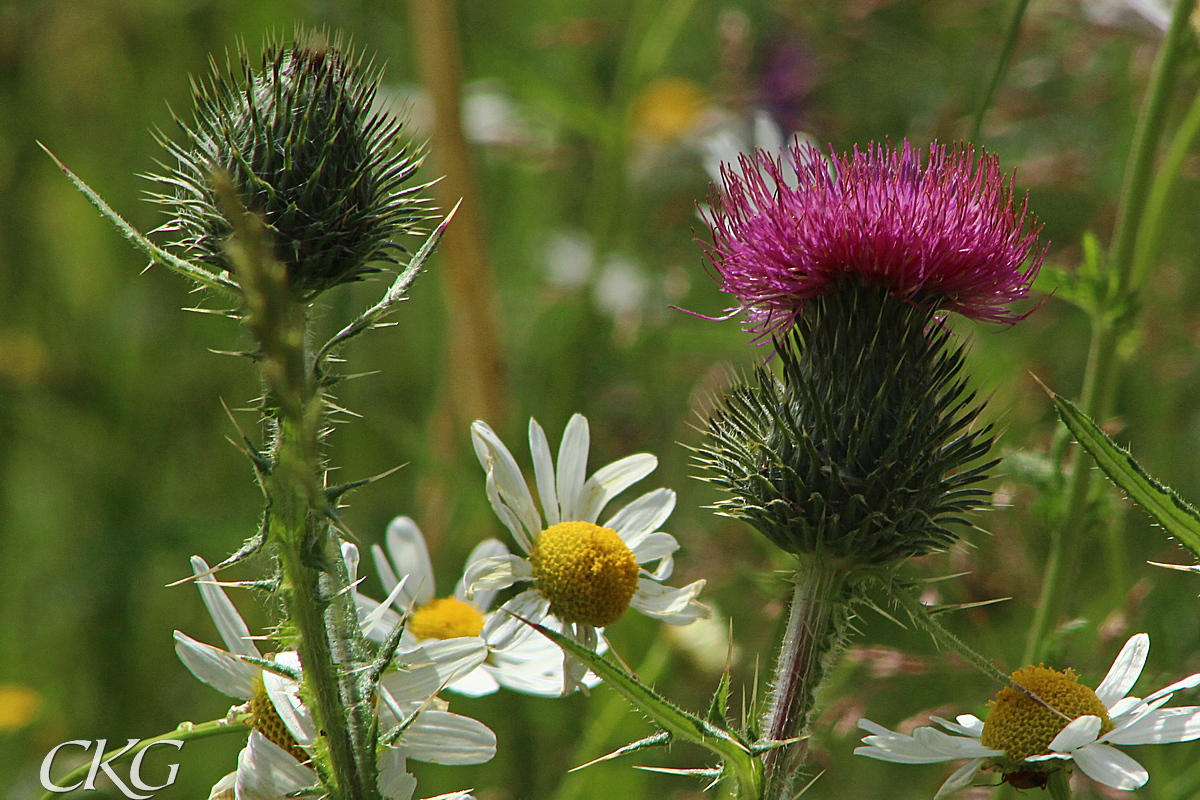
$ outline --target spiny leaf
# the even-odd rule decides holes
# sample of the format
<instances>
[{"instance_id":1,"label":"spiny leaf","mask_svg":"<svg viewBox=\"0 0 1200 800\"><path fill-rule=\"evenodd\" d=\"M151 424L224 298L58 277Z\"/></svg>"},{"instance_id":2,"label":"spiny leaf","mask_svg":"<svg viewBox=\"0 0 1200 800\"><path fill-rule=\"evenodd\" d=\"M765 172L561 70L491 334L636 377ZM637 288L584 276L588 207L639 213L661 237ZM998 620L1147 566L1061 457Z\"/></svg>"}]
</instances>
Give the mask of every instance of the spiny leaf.
<instances>
[{"instance_id":1,"label":"spiny leaf","mask_svg":"<svg viewBox=\"0 0 1200 800\"><path fill-rule=\"evenodd\" d=\"M114 210L89 186L39 141L38 146L46 152L79 190L122 234L155 263L166 267L203 286L240 298L242 290L225 274L213 273L190 262L177 257L156 245L125 220Z\"/></svg>"},{"instance_id":2,"label":"spiny leaf","mask_svg":"<svg viewBox=\"0 0 1200 800\"><path fill-rule=\"evenodd\" d=\"M698 744L708 749L722 759L730 775L736 778L740 790L752 797L761 784L762 767L738 734L711 724L679 708L612 662L563 635L539 624L522 619L584 664L661 728L675 737Z\"/></svg>"},{"instance_id":3,"label":"spiny leaf","mask_svg":"<svg viewBox=\"0 0 1200 800\"><path fill-rule=\"evenodd\" d=\"M671 739L671 735L665 731L661 731L645 738L619 748L605 755L570 769L569 772L575 772L586 768L618 757L622 755L657 746L667 745Z\"/></svg>"},{"instance_id":4,"label":"spiny leaf","mask_svg":"<svg viewBox=\"0 0 1200 800\"><path fill-rule=\"evenodd\" d=\"M1196 556L1200 558L1200 512L1181 498L1176 492L1149 475L1125 448L1121 447L1103 432L1100 427L1069 400L1047 389L1062 421L1108 477L1170 534L1176 538Z\"/></svg>"}]
</instances>

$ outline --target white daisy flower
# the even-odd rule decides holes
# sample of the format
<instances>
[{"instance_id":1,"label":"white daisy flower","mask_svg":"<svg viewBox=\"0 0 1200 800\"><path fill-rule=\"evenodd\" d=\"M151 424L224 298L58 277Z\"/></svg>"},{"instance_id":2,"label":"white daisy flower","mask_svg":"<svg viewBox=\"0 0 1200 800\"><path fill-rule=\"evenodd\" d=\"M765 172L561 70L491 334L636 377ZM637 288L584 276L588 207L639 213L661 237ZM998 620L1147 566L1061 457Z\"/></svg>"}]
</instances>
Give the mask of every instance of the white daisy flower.
<instances>
[{"instance_id":1,"label":"white daisy flower","mask_svg":"<svg viewBox=\"0 0 1200 800\"><path fill-rule=\"evenodd\" d=\"M451 596L438 599L429 552L422 533L412 519L401 516L392 521L386 535L386 551L378 545L371 547L378 575L393 607L402 613L412 612L400 641L400 658L423 643L465 636L480 636L488 649L488 659L476 669L448 685L447 689L473 698L496 692L500 687L537 696L556 696L562 691L563 683L561 651L548 639L518 620L538 612L536 599L523 596L512 599L498 609L492 610L497 590L480 590L468 599L466 582L460 578ZM401 620L400 612L381 608L377 602L359 593L356 598L366 637L381 643ZM510 555L505 544L490 538L476 546L467 559L466 570L485 559ZM589 687L596 685L600 679L590 673L582 682ZM548 626L561 631L558 620L546 620Z\"/></svg>"},{"instance_id":2,"label":"white daisy flower","mask_svg":"<svg viewBox=\"0 0 1200 800\"><path fill-rule=\"evenodd\" d=\"M238 759L238 769L215 784L210 796L214 800L280 800L320 782L310 766L307 749L316 737L308 712L298 700L299 683L266 670L242 658L264 659L245 622L201 558L192 557L192 566L200 592L227 650L208 645L175 630L176 651L182 662L197 678L226 695L245 702L230 713L248 713L252 731ZM403 747L387 748L379 754L379 789L390 800L410 800L417 782L406 770L406 757L440 763L482 763L495 753L495 736L482 723L439 710L432 718L418 717L400 739ZM441 687L476 669L488 653L479 639L454 639L417 648L404 656L407 668L386 674L381 683L381 696L401 709L418 710ZM286 670L297 672L300 666L296 652L282 652L270 658ZM381 717L397 722L394 713L381 711Z\"/></svg>"},{"instance_id":3,"label":"white daisy flower","mask_svg":"<svg viewBox=\"0 0 1200 800\"><path fill-rule=\"evenodd\" d=\"M562 621L564 634L594 651L600 638L598 630L620 619L630 606L647 615L676 626L709 616L709 609L695 599L705 584L702 579L678 590L661 584L671 573L678 544L673 536L657 530L675 507L675 492L661 488L638 497L600 525L596 521L611 499L655 469L658 460L651 454L634 454L601 468L585 480L589 442L588 422L578 413L568 421L554 466L544 431L534 419L529 420L529 439L541 512L513 456L487 424L477 420L470 429L476 454L487 475L486 490L493 508L527 557L512 554L495 556L472 563L464 577L469 594L501 589L525 580L535 586L519 596L531 609L524 619L539 623L550 614ZM564 655L564 694L574 690L586 674L585 665ZM659 562L652 571L641 566Z\"/></svg>"},{"instance_id":4,"label":"white daisy flower","mask_svg":"<svg viewBox=\"0 0 1200 800\"><path fill-rule=\"evenodd\" d=\"M496 736L488 727L477 720L447 711L445 703L432 696L441 684L430 687L431 681L449 682L476 668L484 655L477 650L469 659L461 657L470 639L463 638L433 643L406 654L404 659L410 666L386 673L379 683L379 716L381 737L401 723L407 724L403 732L391 748L405 758L426 762L449 765L468 765L484 763L495 755ZM317 730L309 709L300 699L300 682L282 675L264 672L263 679L268 695L292 738L303 749L311 748L317 737ZM283 653L277 659L299 673L300 665L294 653Z\"/></svg>"},{"instance_id":5,"label":"white daisy flower","mask_svg":"<svg viewBox=\"0 0 1200 800\"><path fill-rule=\"evenodd\" d=\"M312 769L300 763L291 755L257 731L252 731L247 745L239 754L237 771L222 778L212 789L208 800L291 800L318 785L318 776ZM378 784L381 795L388 800L411 800L415 793L417 779L407 771L404 755L394 748L384 748L376 762L380 772ZM474 800L467 790L426 798L426 800Z\"/></svg>"},{"instance_id":6,"label":"white daisy flower","mask_svg":"<svg viewBox=\"0 0 1200 800\"><path fill-rule=\"evenodd\" d=\"M947 779L937 794L938 799L969 785L980 770L1000 772L1003 780L1021 788L1044 786L1051 774L1072 760L1089 778L1115 789L1130 791L1145 784L1149 775L1137 761L1110 745L1133 745L1191 741L1200 738L1200 706L1162 708L1176 691L1200 686L1200 672L1141 698L1126 695L1142 672L1149 651L1149 637L1141 632L1130 638L1095 691L1077 682L1077 675L1070 669L1061 672L1042 667L1026 667L1012 674L1013 680L1043 700L1050 708L1043 707L1019 691L1005 686L992 702L986 723L973 715L959 715L954 723L934 716L933 721L957 736L929 727L916 728L911 737L895 732L862 718L858 726L869 733L854 753L886 761L915 764L971 759Z\"/></svg>"}]
</instances>

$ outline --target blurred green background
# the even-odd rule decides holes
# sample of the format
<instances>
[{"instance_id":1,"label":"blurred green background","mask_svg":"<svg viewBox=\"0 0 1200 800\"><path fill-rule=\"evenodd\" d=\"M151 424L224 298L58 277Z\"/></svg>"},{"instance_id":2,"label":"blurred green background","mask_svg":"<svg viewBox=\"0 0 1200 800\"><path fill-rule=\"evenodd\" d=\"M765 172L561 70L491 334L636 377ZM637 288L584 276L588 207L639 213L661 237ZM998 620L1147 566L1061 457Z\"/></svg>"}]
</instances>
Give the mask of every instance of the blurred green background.
<instances>
[{"instance_id":1,"label":"blurred green background","mask_svg":"<svg viewBox=\"0 0 1200 800\"><path fill-rule=\"evenodd\" d=\"M487 321L455 315L442 262L419 280L392 327L350 347L347 372L375 374L345 384L338 400L360 415L330 438L338 478L359 479L405 463L398 473L355 494L345 517L365 545L378 542L393 515L412 514L429 536L441 582L449 586L474 543L503 531L489 510L466 430L477 402L526 465L525 421L536 415L554 443L575 410L591 418L593 469L632 451L658 454L660 469L638 489L671 486L681 499L667 527L683 544L674 585L704 577L721 623L697 644L633 614L609 630L614 647L673 700L702 709L725 661L724 620L732 620L736 714L770 664L787 588L784 559L747 528L704 509L717 497L689 463L700 415L730 378L763 355L732 322L709 322L669 307L716 315L728 304L706 272L696 205L709 197L705 160L774 126L842 149L876 139L949 140L964 136L1001 44L1008 3L958 0L614 0L465 0L456 6L462 52L464 125L479 188L482 244L492 274L496 341L450 334ZM163 221L142 196L161 151L150 130L173 133L170 107L188 118L189 81L242 39L255 54L265 32L290 34L295 23L341 29L386 65L385 99L410 114L413 141L433 138L429 94L421 87L410 7L399 1L31 0L0 3L0 799L33 797L43 754L67 739L138 739L225 714L230 702L194 679L174 658L171 630L218 641L194 587L164 587L187 573L189 554L219 560L255 530L262 506L248 463L224 439L237 433L221 406L245 407L258 392L252 364L214 352L247 343L232 321L178 310L206 302L176 277L145 265L35 146L45 144L142 231ZM1108 241L1132 126L1161 32L1153 4L1110 0L1040 0L1032 4L1011 68L984 123L981 143L999 154L1044 224L1050 264L1073 270L1086 229ZM1054 418L1031 373L1067 396L1077 395L1089 334L1086 316L1053 294L1027 321L1010 328L959 325L1007 458L992 483L997 505L955 551L906 566L909 576L970 573L935 587L944 603L1011 597L1006 603L953 615L952 626L1005 669L1017 669L1045 555L1045 489ZM478 769L414 765L422 796L473 786L479 799L700 797L701 783L633 770L632 764L701 767L704 754L684 746L622 759L567 777L564 770L650 732L646 724L603 686L588 696L553 701L503 694L451 703L496 730L500 754ZM1139 332L1126 342L1117 416L1105 423L1157 476L1200 501L1200 228L1200 161L1192 155L1173 196L1161 249L1142 297ZM858 716L910 728L927 714L982 713L993 685L919 636L865 610L853 648L836 672L815 736L811 798L929 798L952 767L887 765L852 756ZM1129 632L1147 630L1154 643L1144 685L1153 688L1200 668L1195 577L1144 564L1191 559L1112 494L1097 501L1124 524L1123 548L1106 548L1092 535L1077 559L1072 615L1053 651L1094 687ZM1200 792L1200 745L1132 749L1153 776L1140 797L1185 798ZM187 744L177 783L157 798L201 798L233 766L240 738ZM322 301L319 326L331 330L379 295L382 283L337 288ZM464 340L495 370L483 401L461 387ZM1200 53L1190 47L1174 121L1200 83ZM246 594L235 599L255 628L268 621L259 601ZM427 177L438 175L439 141L432 139Z\"/></svg>"}]
</instances>

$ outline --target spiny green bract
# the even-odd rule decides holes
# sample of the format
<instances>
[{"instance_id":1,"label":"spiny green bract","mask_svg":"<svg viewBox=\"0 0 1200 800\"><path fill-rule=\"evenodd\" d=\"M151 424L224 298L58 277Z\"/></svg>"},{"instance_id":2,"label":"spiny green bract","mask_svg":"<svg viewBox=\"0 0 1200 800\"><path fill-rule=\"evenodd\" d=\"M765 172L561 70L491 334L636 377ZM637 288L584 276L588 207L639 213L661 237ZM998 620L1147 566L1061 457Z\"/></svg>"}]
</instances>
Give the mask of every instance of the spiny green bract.
<instances>
[{"instance_id":1,"label":"spiny green bract","mask_svg":"<svg viewBox=\"0 0 1200 800\"><path fill-rule=\"evenodd\" d=\"M948 547L957 537L947 526L953 523L969 524L963 514L984 504L989 492L974 486L996 462L976 463L991 450L990 427L971 429L982 408L961 377L963 346L953 343L951 332L929 311L870 287L848 284L811 302L785 339L776 343L782 378L765 366L733 389L709 419L709 442L698 450L697 461L711 472L710 480L732 495L716 504L721 513L746 520L785 551L846 560L850 564L885 564Z\"/></svg>"},{"instance_id":2,"label":"spiny green bract","mask_svg":"<svg viewBox=\"0 0 1200 800\"><path fill-rule=\"evenodd\" d=\"M232 231L210 182L215 169L228 173L244 206L265 217L278 258L287 268L289 287L298 300L309 301L330 287L379 271L371 261L396 262L394 236L410 231L429 213L418 187L404 187L420 163L394 144L402 122L373 108L381 73L345 48L337 37L330 44L322 34L298 32L293 43L266 42L259 71L254 70L246 50L239 48L240 81L228 61L223 72L215 64L208 81L192 81L195 121L191 126L177 119L186 140L180 144L158 136L176 163L165 175L147 176L172 190L150 195L173 215L158 231L176 234L175 245L219 269L228 269L224 246Z\"/></svg>"}]
</instances>

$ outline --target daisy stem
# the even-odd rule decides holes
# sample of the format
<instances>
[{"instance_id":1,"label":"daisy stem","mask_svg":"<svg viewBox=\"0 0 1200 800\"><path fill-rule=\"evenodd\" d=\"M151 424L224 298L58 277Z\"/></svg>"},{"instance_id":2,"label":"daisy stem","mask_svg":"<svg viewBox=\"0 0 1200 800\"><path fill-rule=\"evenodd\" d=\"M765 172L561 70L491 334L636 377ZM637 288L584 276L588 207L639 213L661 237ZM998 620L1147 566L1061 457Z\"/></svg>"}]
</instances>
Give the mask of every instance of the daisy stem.
<instances>
[{"instance_id":1,"label":"daisy stem","mask_svg":"<svg viewBox=\"0 0 1200 800\"><path fill-rule=\"evenodd\" d=\"M765 739L775 741L800 740L768 751L763 755L764 775L764 800L784 800L792 797L792 784L807 755L806 737L818 687L840 649L849 619L849 571L843 566L818 557L802 556L795 577L795 585L772 686L772 696L763 726Z\"/></svg>"},{"instance_id":2,"label":"daisy stem","mask_svg":"<svg viewBox=\"0 0 1200 800\"><path fill-rule=\"evenodd\" d=\"M1070 774L1068 770L1064 769L1059 769L1051 773L1048 783L1046 787L1051 800L1071 800L1072 796L1069 782Z\"/></svg>"},{"instance_id":3,"label":"daisy stem","mask_svg":"<svg viewBox=\"0 0 1200 800\"><path fill-rule=\"evenodd\" d=\"M353 597L341 553L340 538L332 527L320 441L326 423L320 371L324 364L315 358L308 329L307 306L295 298L289 288L284 267L272 257L263 221L243 208L226 176L216 175L213 181L236 231L227 248L245 298L246 324L259 346L258 359L265 387L263 406L272 440L270 450L260 467L260 481L267 498L267 539L276 545L282 578L280 590L303 668L302 692L311 707L318 735L314 764L334 800L377 800L376 725L370 704L364 701L352 662L362 646Z\"/></svg>"},{"instance_id":4,"label":"daisy stem","mask_svg":"<svg viewBox=\"0 0 1200 800\"><path fill-rule=\"evenodd\" d=\"M245 721L246 714L235 718L227 717L202 723L183 722L172 731L146 739L127 749L117 748L109 751L102 756L102 762L110 764L118 764L132 759L139 753L157 743L165 741L180 741L184 742L235 733L247 734L249 730ZM89 775L93 767L93 761L89 759L77 768L53 783L59 787L72 786ZM38 800L53 800L62 793L61 787L58 792L50 790L39 796Z\"/></svg>"},{"instance_id":5,"label":"daisy stem","mask_svg":"<svg viewBox=\"0 0 1200 800\"><path fill-rule=\"evenodd\" d=\"M1099 307L1092 315L1092 336L1079 407L1088 417L1102 422L1110 412L1119 372L1118 346L1135 322L1137 313L1129 297L1135 289L1135 267L1141 238L1153 234L1143 229L1159 147L1163 135L1169 103L1178 77L1179 65L1191 32L1189 22L1197 0L1180 0L1174 6L1171 25L1161 46L1133 139L1111 246L1106 260L1107 291L1101 293ZM1063 611L1070 582L1070 566L1064 559L1079 551L1078 540L1084 526L1084 514L1094 477L1086 453L1076 443L1067 458L1075 463L1066 484L1064 509L1051 531L1050 546L1041 592L1027 640L1023 662L1032 664L1041 653L1048 627L1057 621ZM1114 572L1123 566L1112 564Z\"/></svg>"}]
</instances>

